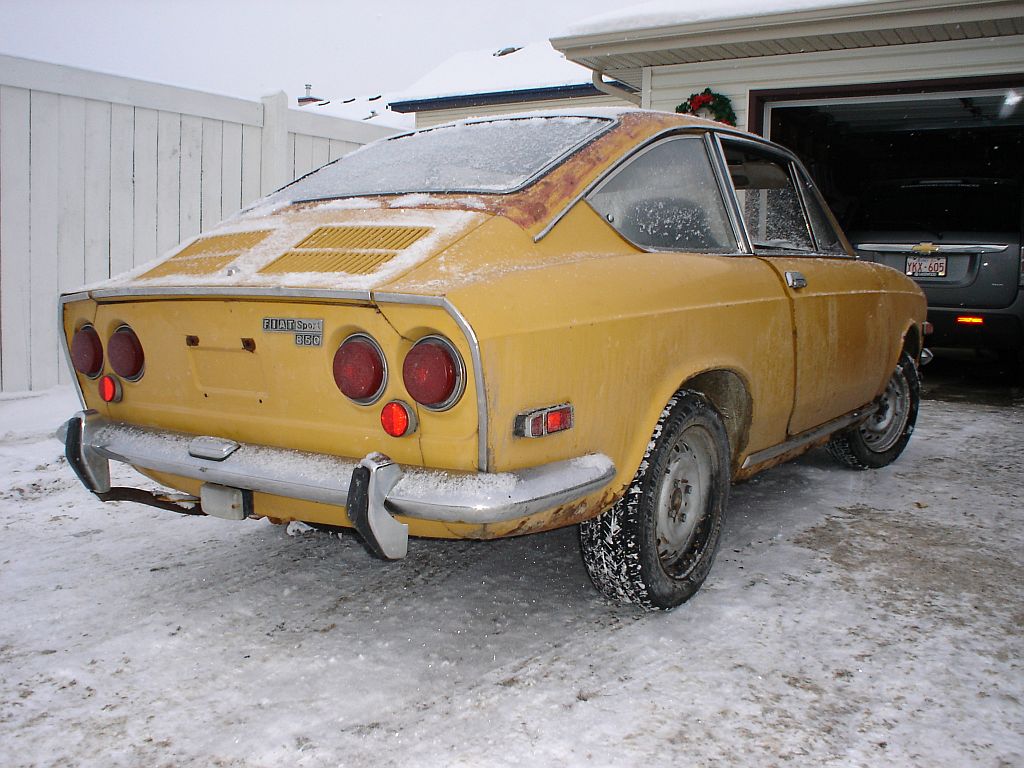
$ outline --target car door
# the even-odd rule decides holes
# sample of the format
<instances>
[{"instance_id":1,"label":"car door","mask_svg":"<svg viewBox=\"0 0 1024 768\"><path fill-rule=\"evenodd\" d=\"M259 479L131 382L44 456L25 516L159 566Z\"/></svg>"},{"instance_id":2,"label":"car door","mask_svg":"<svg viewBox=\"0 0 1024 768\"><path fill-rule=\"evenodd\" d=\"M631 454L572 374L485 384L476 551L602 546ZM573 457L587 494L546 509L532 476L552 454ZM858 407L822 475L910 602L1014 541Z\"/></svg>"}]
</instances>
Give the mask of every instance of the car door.
<instances>
[{"instance_id":1,"label":"car door","mask_svg":"<svg viewBox=\"0 0 1024 768\"><path fill-rule=\"evenodd\" d=\"M788 155L770 146L739 137L722 137L721 142L742 218L755 255L773 268L791 300L794 330L795 389L788 431L790 435L799 434L870 402L876 396L888 374L891 342L883 331L889 326L882 297L882 280L875 266L851 258L804 174Z\"/></svg>"}]
</instances>

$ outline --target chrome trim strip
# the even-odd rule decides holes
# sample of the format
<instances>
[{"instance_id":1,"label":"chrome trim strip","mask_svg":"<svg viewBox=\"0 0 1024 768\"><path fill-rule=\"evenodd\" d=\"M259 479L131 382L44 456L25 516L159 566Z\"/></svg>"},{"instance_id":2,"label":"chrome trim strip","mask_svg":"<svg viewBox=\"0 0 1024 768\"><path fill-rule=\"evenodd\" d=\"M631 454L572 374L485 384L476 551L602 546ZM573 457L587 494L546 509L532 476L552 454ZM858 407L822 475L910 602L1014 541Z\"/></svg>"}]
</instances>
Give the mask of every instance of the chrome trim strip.
<instances>
[{"instance_id":1,"label":"chrome trim strip","mask_svg":"<svg viewBox=\"0 0 1024 768\"><path fill-rule=\"evenodd\" d=\"M935 253L968 253L975 254L1003 252L1008 248L1009 244L965 244L961 245L953 244L932 244L934 249L930 248L928 253L916 250L921 243L864 243L855 245L856 249L888 253L902 253L925 256Z\"/></svg>"},{"instance_id":2,"label":"chrome trim strip","mask_svg":"<svg viewBox=\"0 0 1024 768\"><path fill-rule=\"evenodd\" d=\"M444 296L429 296L410 294L374 292L373 299L378 304L384 303L422 305L438 307L446 311L463 333L469 344L474 373L478 418L478 450L477 465L480 471L486 472L490 469L488 446L489 426L482 360L479 341L472 327L461 313Z\"/></svg>"},{"instance_id":3,"label":"chrome trim strip","mask_svg":"<svg viewBox=\"0 0 1024 768\"><path fill-rule=\"evenodd\" d=\"M230 487L345 507L352 475L360 460L245 443L220 462L189 456L188 449L196 435L111 422L93 410L76 414L62 430L66 434L77 434L82 436L76 448L86 466L95 467L97 480L101 486L108 461L118 461L155 472L166 473ZM616 474L614 464L608 457L591 455L505 473L466 473L404 467L405 473L386 497L385 506L390 513L417 519L481 525L521 519L577 500L606 486Z\"/></svg>"},{"instance_id":4,"label":"chrome trim strip","mask_svg":"<svg viewBox=\"0 0 1024 768\"><path fill-rule=\"evenodd\" d=\"M87 406L79 377L74 367L71 356L69 342L64 330L64 310L65 304L76 301L85 300L89 298L88 292L81 291L73 293L61 295L58 300L57 307L57 329L66 364L76 391L81 406L84 410ZM107 352L104 348L104 358Z\"/></svg>"},{"instance_id":5,"label":"chrome trim strip","mask_svg":"<svg viewBox=\"0 0 1024 768\"><path fill-rule=\"evenodd\" d=\"M712 159L713 169L723 198L734 234L739 247L744 255L753 255L753 248L738 202L728 169L719 131L708 131L707 140L714 150L710 152Z\"/></svg>"},{"instance_id":6,"label":"chrome trim strip","mask_svg":"<svg viewBox=\"0 0 1024 768\"><path fill-rule=\"evenodd\" d=\"M878 410L878 404L872 403L820 426L795 436L784 442L749 455L741 465L741 469L746 469L769 461L843 429L864 420Z\"/></svg>"},{"instance_id":7,"label":"chrome trim strip","mask_svg":"<svg viewBox=\"0 0 1024 768\"><path fill-rule=\"evenodd\" d=\"M141 296L158 296L170 299L180 296L211 296L248 297L252 296L278 298L316 298L365 302L370 303L370 290L342 290L249 286L225 286L207 285L181 286L165 285L163 286L117 287L93 290L87 293L92 299L127 298Z\"/></svg>"}]
</instances>

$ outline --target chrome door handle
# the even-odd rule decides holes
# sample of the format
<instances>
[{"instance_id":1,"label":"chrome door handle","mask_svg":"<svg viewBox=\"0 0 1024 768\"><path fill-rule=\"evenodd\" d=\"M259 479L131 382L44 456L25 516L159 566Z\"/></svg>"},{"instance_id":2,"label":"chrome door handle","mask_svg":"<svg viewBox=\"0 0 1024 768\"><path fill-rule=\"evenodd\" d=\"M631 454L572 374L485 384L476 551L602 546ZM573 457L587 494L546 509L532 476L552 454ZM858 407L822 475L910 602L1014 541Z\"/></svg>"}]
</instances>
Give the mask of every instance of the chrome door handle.
<instances>
[{"instance_id":1,"label":"chrome door handle","mask_svg":"<svg viewBox=\"0 0 1024 768\"><path fill-rule=\"evenodd\" d=\"M785 271L785 278L787 286L796 290L797 290L807 287L807 279L801 272L795 271Z\"/></svg>"}]
</instances>

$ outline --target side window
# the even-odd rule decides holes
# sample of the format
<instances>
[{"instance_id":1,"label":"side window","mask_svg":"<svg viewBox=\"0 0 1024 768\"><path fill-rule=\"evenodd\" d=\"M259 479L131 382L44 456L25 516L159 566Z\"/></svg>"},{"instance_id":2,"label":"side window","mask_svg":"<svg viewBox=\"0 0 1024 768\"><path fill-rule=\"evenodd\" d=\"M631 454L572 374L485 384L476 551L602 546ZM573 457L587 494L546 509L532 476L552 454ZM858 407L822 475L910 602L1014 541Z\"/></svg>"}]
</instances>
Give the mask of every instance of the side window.
<instances>
[{"instance_id":1,"label":"side window","mask_svg":"<svg viewBox=\"0 0 1024 768\"><path fill-rule=\"evenodd\" d=\"M588 196L589 204L626 239L641 247L662 250L729 253L737 251L737 244L730 225L725 205L702 138L697 136L679 136L660 142L633 159Z\"/></svg>"},{"instance_id":2,"label":"side window","mask_svg":"<svg viewBox=\"0 0 1024 768\"><path fill-rule=\"evenodd\" d=\"M784 157L751 144L722 140L730 174L753 246L758 249L813 252L813 245L798 194L789 171L789 161Z\"/></svg>"},{"instance_id":3,"label":"side window","mask_svg":"<svg viewBox=\"0 0 1024 768\"><path fill-rule=\"evenodd\" d=\"M812 184L809 179L802 171L798 171L804 194L804 198L817 247L818 252L824 254L849 256L835 228L829 219Z\"/></svg>"}]
</instances>

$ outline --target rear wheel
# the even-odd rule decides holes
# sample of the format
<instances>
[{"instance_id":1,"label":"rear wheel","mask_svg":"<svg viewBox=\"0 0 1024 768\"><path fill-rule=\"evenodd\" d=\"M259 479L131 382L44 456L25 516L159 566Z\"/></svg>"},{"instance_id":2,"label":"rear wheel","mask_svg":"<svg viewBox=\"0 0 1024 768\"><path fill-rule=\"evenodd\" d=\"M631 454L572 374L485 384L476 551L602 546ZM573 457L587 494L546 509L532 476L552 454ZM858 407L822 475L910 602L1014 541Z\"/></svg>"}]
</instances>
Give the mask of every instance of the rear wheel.
<instances>
[{"instance_id":1,"label":"rear wheel","mask_svg":"<svg viewBox=\"0 0 1024 768\"><path fill-rule=\"evenodd\" d=\"M879 401L878 410L862 423L834 436L827 446L830 453L837 461L857 469L880 468L893 462L904 450L913 432L920 403L920 379L914 360L904 352Z\"/></svg>"},{"instance_id":2,"label":"rear wheel","mask_svg":"<svg viewBox=\"0 0 1024 768\"><path fill-rule=\"evenodd\" d=\"M594 584L604 595L622 602L634 603L648 610L674 608L695 594L707 576L717 551L730 482L728 437L720 416L701 396L691 392L680 392L668 403L660 418L639 470L623 498L601 516L580 525L580 542L584 562Z\"/></svg>"}]
</instances>

